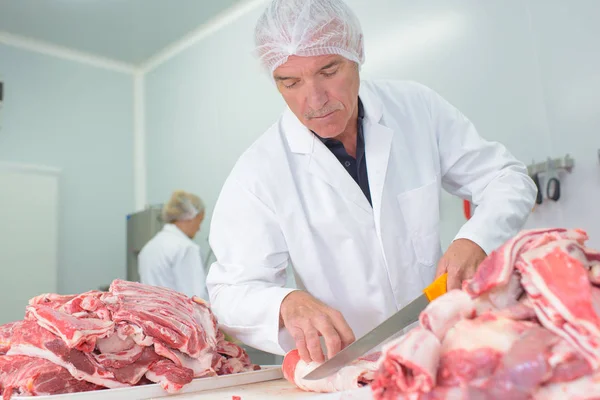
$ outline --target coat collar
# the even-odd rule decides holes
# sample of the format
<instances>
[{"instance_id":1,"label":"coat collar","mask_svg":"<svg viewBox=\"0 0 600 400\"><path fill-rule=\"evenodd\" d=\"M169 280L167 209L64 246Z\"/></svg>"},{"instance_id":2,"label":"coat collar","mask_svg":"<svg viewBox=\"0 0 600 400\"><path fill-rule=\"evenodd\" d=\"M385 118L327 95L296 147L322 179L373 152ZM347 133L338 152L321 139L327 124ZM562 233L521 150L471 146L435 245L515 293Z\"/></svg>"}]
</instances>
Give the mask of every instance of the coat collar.
<instances>
[{"instance_id":1,"label":"coat collar","mask_svg":"<svg viewBox=\"0 0 600 400\"><path fill-rule=\"evenodd\" d=\"M174 224L172 223L168 223L163 226L162 230L165 232L173 234L181 238L186 239L191 242L194 242L189 237Z\"/></svg>"}]
</instances>

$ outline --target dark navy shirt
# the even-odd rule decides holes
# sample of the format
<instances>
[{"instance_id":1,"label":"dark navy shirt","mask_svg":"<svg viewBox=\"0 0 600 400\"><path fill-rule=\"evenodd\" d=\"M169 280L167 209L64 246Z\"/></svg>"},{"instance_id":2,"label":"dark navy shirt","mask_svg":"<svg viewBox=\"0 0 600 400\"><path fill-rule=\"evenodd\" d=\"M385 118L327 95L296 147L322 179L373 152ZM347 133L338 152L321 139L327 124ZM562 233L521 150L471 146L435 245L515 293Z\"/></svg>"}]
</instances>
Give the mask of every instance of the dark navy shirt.
<instances>
[{"instance_id":1,"label":"dark navy shirt","mask_svg":"<svg viewBox=\"0 0 600 400\"><path fill-rule=\"evenodd\" d=\"M334 139L325 139L316 135L336 157L359 186L371 205L371 198L367 170L365 147L363 128L364 109L361 101L359 98L358 105L357 140L356 151L356 159L347 153L341 141Z\"/></svg>"}]
</instances>

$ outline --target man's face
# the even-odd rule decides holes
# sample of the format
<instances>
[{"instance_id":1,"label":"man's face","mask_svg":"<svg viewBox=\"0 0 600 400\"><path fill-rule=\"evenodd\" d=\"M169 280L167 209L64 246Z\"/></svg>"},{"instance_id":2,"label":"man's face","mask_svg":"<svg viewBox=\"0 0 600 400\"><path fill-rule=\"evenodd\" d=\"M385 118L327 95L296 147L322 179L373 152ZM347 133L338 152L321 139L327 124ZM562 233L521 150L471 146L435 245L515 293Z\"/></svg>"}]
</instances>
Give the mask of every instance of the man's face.
<instances>
[{"instance_id":1,"label":"man's face","mask_svg":"<svg viewBox=\"0 0 600 400\"><path fill-rule=\"evenodd\" d=\"M296 56L290 56L287 62L276 69L273 74L279 91L290 109L305 126L323 138L332 138L341 134L351 122L357 108L360 81L357 64L338 55L325 55L304 57Z\"/></svg>"}]
</instances>

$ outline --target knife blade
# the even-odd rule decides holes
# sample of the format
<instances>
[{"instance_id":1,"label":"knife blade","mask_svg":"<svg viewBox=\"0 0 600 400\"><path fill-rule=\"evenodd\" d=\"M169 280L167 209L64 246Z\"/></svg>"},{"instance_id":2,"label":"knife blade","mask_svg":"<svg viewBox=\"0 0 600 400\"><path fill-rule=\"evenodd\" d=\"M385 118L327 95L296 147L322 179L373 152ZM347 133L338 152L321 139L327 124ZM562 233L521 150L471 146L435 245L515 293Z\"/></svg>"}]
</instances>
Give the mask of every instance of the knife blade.
<instances>
[{"instance_id":1,"label":"knife blade","mask_svg":"<svg viewBox=\"0 0 600 400\"><path fill-rule=\"evenodd\" d=\"M382 323L329 359L306 375L303 379L310 380L316 380L325 378L337 372L344 367L395 335L403 329L418 320L420 314L427 306L432 301L438 297L446 293L447 277L447 272L439 277L422 292L424 293L405 306Z\"/></svg>"}]
</instances>

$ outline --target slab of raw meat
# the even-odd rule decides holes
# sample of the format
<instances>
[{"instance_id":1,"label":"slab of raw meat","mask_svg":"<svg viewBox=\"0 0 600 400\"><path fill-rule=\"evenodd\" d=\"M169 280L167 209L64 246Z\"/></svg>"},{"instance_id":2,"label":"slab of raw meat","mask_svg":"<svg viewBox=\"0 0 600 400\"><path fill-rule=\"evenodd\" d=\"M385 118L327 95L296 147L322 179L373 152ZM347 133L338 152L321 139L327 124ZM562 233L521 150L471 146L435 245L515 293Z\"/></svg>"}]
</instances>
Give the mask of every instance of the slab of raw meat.
<instances>
[{"instance_id":1,"label":"slab of raw meat","mask_svg":"<svg viewBox=\"0 0 600 400\"><path fill-rule=\"evenodd\" d=\"M114 323L110 320L105 320L94 318L79 318L54 308L47 306L38 304L27 307L27 315L28 319L34 319L41 326L60 337L69 348L75 348L85 352L90 352L94 350L97 338L102 338L111 334L114 330Z\"/></svg>"},{"instance_id":2,"label":"slab of raw meat","mask_svg":"<svg viewBox=\"0 0 600 400\"><path fill-rule=\"evenodd\" d=\"M437 380L440 385L449 386L461 384L466 384L477 381L484 381L492 375L501 361L502 357L513 345L525 331L538 325L527 321L519 321L491 314L487 314L471 320L464 319L455 324L453 328L449 330L441 346L439 366L437 370Z\"/></svg>"},{"instance_id":3,"label":"slab of raw meat","mask_svg":"<svg viewBox=\"0 0 600 400\"><path fill-rule=\"evenodd\" d=\"M555 240L567 239L576 241L582 244L589 238L584 231L576 229L572 230L560 228L547 229L527 230L521 232L498 249L493 251L479 266L475 275L472 279L463 282L463 289L474 298L492 290L496 290L491 300L501 308L512 301L521 294L514 278L511 286L508 286L515 271L514 265L519 256L524 252Z\"/></svg>"},{"instance_id":4,"label":"slab of raw meat","mask_svg":"<svg viewBox=\"0 0 600 400\"><path fill-rule=\"evenodd\" d=\"M111 285L109 294L103 296L103 301L109 304L113 321L118 324L131 324L140 327L146 337L155 338L171 348L176 349L194 358L199 357L206 348L215 349L217 344L216 333L216 327L208 309L181 294L168 289L119 280L115 280Z\"/></svg>"},{"instance_id":5,"label":"slab of raw meat","mask_svg":"<svg viewBox=\"0 0 600 400\"><path fill-rule=\"evenodd\" d=\"M533 304L540 322L548 329L565 339L583 354L592 367L596 369L600 367L600 316L596 313L592 298L592 286L588 278L586 266L582 262L582 252L578 244L571 241L557 241L529 251L524 254L516 265L523 275L523 284Z\"/></svg>"},{"instance_id":6,"label":"slab of raw meat","mask_svg":"<svg viewBox=\"0 0 600 400\"><path fill-rule=\"evenodd\" d=\"M441 346L437 337L430 331L421 327L416 327L400 338L384 346L379 362L379 368L375 379L372 384L375 399L392 398L403 393L418 392L428 393L436 386L436 378L441 352Z\"/></svg>"},{"instance_id":7,"label":"slab of raw meat","mask_svg":"<svg viewBox=\"0 0 600 400\"><path fill-rule=\"evenodd\" d=\"M128 385L116 380L114 374L101 366L93 359L89 353L84 353L75 349L71 349L58 337L52 333L41 327L34 321L30 321L26 320L21 322L18 328L14 328L14 333L11 340L11 348L6 355L21 355L41 358L49 361L68 370L71 375L79 380L83 380L101 386L111 388L126 387Z\"/></svg>"},{"instance_id":8,"label":"slab of raw meat","mask_svg":"<svg viewBox=\"0 0 600 400\"><path fill-rule=\"evenodd\" d=\"M154 363L146 373L146 378L153 382L158 383L163 387L163 389L169 393L175 393L193 380L193 371L187 368L175 365L172 361L164 359L155 363Z\"/></svg>"},{"instance_id":9,"label":"slab of raw meat","mask_svg":"<svg viewBox=\"0 0 600 400\"><path fill-rule=\"evenodd\" d=\"M169 349L168 347L157 341L154 346L156 353L172 361L175 365L187 368L193 371L193 377L196 378L210 376L217 376L217 372L213 368L213 358L219 355L209 351L206 352L198 358L193 358L176 350Z\"/></svg>"},{"instance_id":10,"label":"slab of raw meat","mask_svg":"<svg viewBox=\"0 0 600 400\"><path fill-rule=\"evenodd\" d=\"M226 341L223 333L219 331L218 336L217 352L222 358L216 371L218 375L231 374L256 370L260 369L259 365L252 364L248 355L244 349L233 343Z\"/></svg>"},{"instance_id":11,"label":"slab of raw meat","mask_svg":"<svg viewBox=\"0 0 600 400\"><path fill-rule=\"evenodd\" d=\"M468 294L460 290L453 290L438 298L434 302L430 303L420 315L419 320L422 327L427 329L434 333L441 342L449 329L460 320L464 318L471 318L475 316L475 304Z\"/></svg>"},{"instance_id":12,"label":"slab of raw meat","mask_svg":"<svg viewBox=\"0 0 600 400\"><path fill-rule=\"evenodd\" d=\"M36 396L60 394L89 391L102 389L102 387L83 381L73 378L67 370L47 360L25 356L0 356L0 390L5 400L10 399L12 395L32 396Z\"/></svg>"},{"instance_id":13,"label":"slab of raw meat","mask_svg":"<svg viewBox=\"0 0 600 400\"><path fill-rule=\"evenodd\" d=\"M61 295L53 293L46 293L34 297L29 300L29 305L35 305L39 304L48 306L57 309L64 304L68 302L78 295Z\"/></svg>"},{"instance_id":14,"label":"slab of raw meat","mask_svg":"<svg viewBox=\"0 0 600 400\"><path fill-rule=\"evenodd\" d=\"M284 376L288 381L301 389L308 391L324 393L342 391L356 389L369 384L372 380L377 368L377 363L380 353L375 353L369 356L361 358L346 366L335 374L323 379L311 381L302 378L321 364L315 362L307 363L302 361L296 349L287 353L282 364L282 368Z\"/></svg>"}]
</instances>

